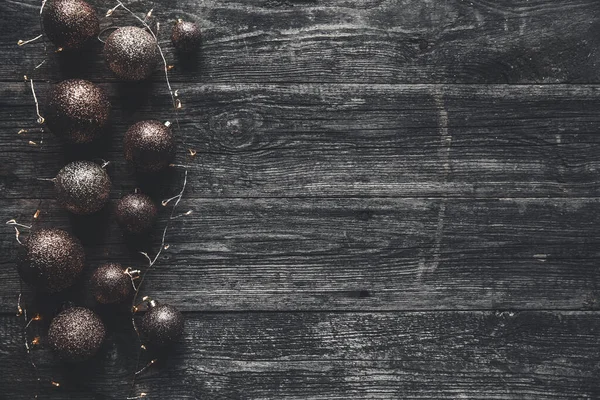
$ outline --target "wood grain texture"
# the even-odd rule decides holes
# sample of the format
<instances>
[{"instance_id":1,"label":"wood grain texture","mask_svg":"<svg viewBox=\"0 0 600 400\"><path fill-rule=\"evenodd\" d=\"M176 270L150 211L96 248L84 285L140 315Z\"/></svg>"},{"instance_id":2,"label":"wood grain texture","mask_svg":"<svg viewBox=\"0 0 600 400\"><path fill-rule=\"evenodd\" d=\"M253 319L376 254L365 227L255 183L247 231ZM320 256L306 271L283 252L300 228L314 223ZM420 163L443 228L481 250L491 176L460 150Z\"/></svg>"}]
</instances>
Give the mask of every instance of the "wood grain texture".
<instances>
[{"instance_id":1,"label":"wood grain texture","mask_svg":"<svg viewBox=\"0 0 600 400\"><path fill-rule=\"evenodd\" d=\"M600 178L600 3L596 0L456 0L434 1L408 0L146 0L127 2L139 16L152 9L162 24L160 40L172 69L173 86L181 95L178 163L188 166L189 183L179 211L193 213L173 221L164 250L141 293L184 310L187 323L182 341L141 377L134 393L146 392L149 399L598 399L600 363ZM145 266L139 250L155 253L170 209L161 207L158 225L146 240L127 240L116 227L110 207L97 215L83 218L69 216L56 206L51 184L37 178L51 178L69 160L84 158L105 159L114 185L112 201L140 186L158 202L179 192L183 170L179 166L155 177L137 177L123 161L121 138L127 127L141 119L175 120L160 70L147 83L118 84L103 64L99 41L80 54L43 53L43 42L17 48L16 41L38 35L39 0L2 0L0 4L0 218L28 223L39 207L37 226L66 227L84 241L88 263L80 284L63 294L47 297L24 289L23 298L31 313L41 312L44 319L29 332L42 337L33 355L41 374L40 399L126 399L138 349L126 306L101 308L91 300L86 280L98 264L112 260L134 268ZM48 84L70 77L87 78L104 86L114 107L107 140L89 148L63 148L52 135L40 133L24 74L34 77L43 111ZM35 377L26 360L21 321L13 316L20 285L15 269L17 246L11 225L0 229L0 399L30 399L37 392ZM51 355L44 337L51 317L67 302L93 307L104 319L110 336L96 360L75 367L62 364ZM168 39L170 24L178 17L199 22L204 35L200 53L188 58L175 56ZM119 10L111 19L102 18L102 26L134 24L134 20ZM108 0L91 0L100 15L115 4ZM60 390L49 387L50 378L62 384Z\"/></svg>"},{"instance_id":2,"label":"wood grain texture","mask_svg":"<svg viewBox=\"0 0 600 400\"><path fill-rule=\"evenodd\" d=\"M310 82L398 83L516 83L599 82L600 8L596 0L574 0L559 2L554 0L446 1L397 0L330 0L310 1L249 0L241 1L217 0L198 2L193 0L132 2L131 6L140 16L152 8L162 23L163 29L160 39L164 44L170 62L178 65L173 74L173 80L219 83ZM0 68L0 80L21 80L24 69L31 70L43 59L41 43L22 48L16 46L17 40L35 37L39 31L38 20L39 1L35 0L7 0L0 3L0 16L4 34L0 40L0 51L4 56ZM40 69L46 80L69 76L88 77L104 80L114 80L104 65L101 56L102 46L99 42L85 53L85 57L53 54L50 47L49 62ZM204 36L202 50L193 60L175 60L168 37L171 24L178 17L199 21ZM102 17L115 2L95 0L94 5L105 26L135 24L133 19L120 13L109 19ZM158 70L153 79L162 80Z\"/></svg>"},{"instance_id":3,"label":"wood grain texture","mask_svg":"<svg viewBox=\"0 0 600 400\"><path fill-rule=\"evenodd\" d=\"M600 195L598 173L600 166L600 101L598 86L413 85L218 85L189 84L181 88L184 107L181 116L179 163L189 165L191 177L187 197L359 197L378 196L411 197L584 197ZM16 135L21 128L35 128L34 109L28 87L23 83L1 84L0 128L4 131L0 144L9 151L0 170L2 195L9 198L40 197L39 188L52 188L36 179L53 177L67 159L89 156L110 160L113 179L122 188L139 185L123 160L121 139L128 126L142 118L173 119L174 115L168 110L170 99L160 83L151 87L107 85L114 107L110 139L100 150L95 145L91 152L69 151L66 157L54 136L46 136L44 150L28 144L29 140L40 141L39 131ZM48 85L38 84L38 90L42 104ZM188 147L199 151L195 159L185 155ZM165 195L173 191L173 184L162 188ZM51 191L43 190L41 197L52 197Z\"/></svg>"},{"instance_id":4,"label":"wood grain texture","mask_svg":"<svg viewBox=\"0 0 600 400\"><path fill-rule=\"evenodd\" d=\"M359 398L384 399L455 399L459 398L522 399L593 399L600 395L598 379L600 350L598 339L600 323L596 313L568 312L519 312L351 313L238 313L222 314L186 313L186 328L182 342L163 363L151 368L139 382L135 391L147 393L151 399L261 399L265 398L294 399L336 399ZM109 340L94 361L77 367L64 366L57 362L43 345L32 353L41 370L44 398L60 399L125 399L133 361L131 332L119 327L127 322L125 318L109 328ZM5 316L0 318L2 363L17 368L7 368L0 376L0 386L11 391L11 400L30 399L30 394L24 389L33 386L33 378L21 371L27 371L16 317ZM61 389L49 389L47 381L49 377L61 383Z\"/></svg>"},{"instance_id":5,"label":"wood grain texture","mask_svg":"<svg viewBox=\"0 0 600 400\"><path fill-rule=\"evenodd\" d=\"M379 310L486 309L599 309L600 272L597 267L599 258L600 216L598 199L422 199L358 198L353 199L185 199L181 204L181 212L192 211L191 215L175 221L167 238L168 245L151 274L143 292L187 310ZM52 200L43 203L38 223L42 226L58 226L73 230L84 242L88 257L88 274L102 262L113 261L139 268L147 263L122 236L108 211L94 218L68 218ZM6 257L1 265L0 310L8 312L14 309L19 285L14 266L17 248L12 229L8 227L0 232L1 246ZM26 221L38 206L37 201L14 201L5 210L12 217ZM162 210L161 220L155 230L154 239L140 248L154 254L168 210ZM80 285L80 291L86 292L86 285Z\"/></svg>"}]
</instances>

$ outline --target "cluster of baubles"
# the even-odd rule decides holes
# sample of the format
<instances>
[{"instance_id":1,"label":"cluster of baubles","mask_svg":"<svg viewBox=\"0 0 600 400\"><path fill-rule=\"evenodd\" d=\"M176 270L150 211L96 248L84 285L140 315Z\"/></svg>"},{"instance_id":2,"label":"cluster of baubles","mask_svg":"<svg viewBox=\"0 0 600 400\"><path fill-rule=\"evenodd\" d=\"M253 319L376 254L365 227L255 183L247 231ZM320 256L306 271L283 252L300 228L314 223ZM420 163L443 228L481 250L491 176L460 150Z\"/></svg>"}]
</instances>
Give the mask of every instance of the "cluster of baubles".
<instances>
[{"instance_id":1,"label":"cluster of baubles","mask_svg":"<svg viewBox=\"0 0 600 400\"><path fill-rule=\"evenodd\" d=\"M69 79L57 84L50 90L44 115L47 127L55 136L70 145L88 144L103 136L109 120L111 105L103 89L91 82L80 79ZM63 229L34 229L24 242L17 263L18 271L23 280L41 292L56 293L74 285L84 269L85 251L79 240ZM90 161L74 161L60 170L54 179L56 195L59 204L70 213L81 215L93 214L104 208L110 198L111 180L104 166ZM104 45L104 58L109 69L120 79L134 81L146 79L154 72L161 59L156 37L150 31L137 27L129 26L117 29L109 36ZM72 307L58 314L51 322L48 333L49 344L61 359L72 362L90 359L102 345L106 331L101 319L92 310L81 307ZM62 50L77 50L99 34L99 21L93 8L83 0L49 0L43 9L42 20L44 30L49 40ZM136 122L124 135L124 157L139 172L154 173L167 167L172 161L175 154L175 140L170 127L154 119ZM180 337L183 329L183 316L174 307L149 300L148 309L140 322L140 330L146 344L152 347L162 347L172 344ZM134 291L130 271L119 264L107 263L97 268L90 279L90 290L98 304L117 304L131 299ZM116 221L125 233L137 235L148 232L156 220L158 210L152 198L138 192L124 196L115 206ZM175 49L192 52L199 45L200 31L196 24L178 20L173 27L172 39Z\"/></svg>"}]
</instances>

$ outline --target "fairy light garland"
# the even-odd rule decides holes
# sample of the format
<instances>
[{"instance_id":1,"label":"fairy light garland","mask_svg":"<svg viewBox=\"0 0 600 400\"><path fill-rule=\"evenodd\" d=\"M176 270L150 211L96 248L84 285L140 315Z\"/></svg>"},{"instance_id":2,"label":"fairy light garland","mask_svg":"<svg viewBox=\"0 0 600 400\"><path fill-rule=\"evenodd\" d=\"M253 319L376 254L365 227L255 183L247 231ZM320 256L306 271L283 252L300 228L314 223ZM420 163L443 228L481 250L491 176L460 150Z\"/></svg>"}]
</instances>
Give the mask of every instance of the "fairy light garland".
<instances>
[{"instance_id":1,"label":"fairy light garland","mask_svg":"<svg viewBox=\"0 0 600 400\"><path fill-rule=\"evenodd\" d=\"M17 300L17 319L22 317L23 323L21 334L24 348L26 352L28 361L33 371L36 383L36 388L32 398L37 399L42 386L42 378L37 364L34 359L32 352L33 348L39 345L41 339L37 335L30 339L30 329L33 323L43 320L40 314L36 314L30 319L28 315L28 308L23 302L23 281L19 278L19 292ZM35 88L34 80L27 75L23 75L23 80L28 85L32 95L35 108L36 122L40 126L39 131L41 133L39 143L33 140L29 139L27 144L38 147L41 152L43 148L45 130L41 125L45 122L45 118L41 114L38 100ZM31 230L35 221L40 217L42 201L41 197L31 219L31 225L22 224L13 219L6 222L6 224L12 226L15 231L15 239L20 246L25 245L20 239L20 234L19 227L24 229ZM39 12L39 25L41 33L37 36L31 39L25 40L18 40L17 45L22 46L35 42L44 37L43 29L42 16L47 0L42 0ZM38 70L41 66L45 64L47 57L47 48L46 41L43 39L44 59L34 67L33 71ZM29 133L30 129L22 128L16 133L19 135ZM50 378L49 385L53 387L58 387L61 385Z\"/></svg>"},{"instance_id":2,"label":"fairy light garland","mask_svg":"<svg viewBox=\"0 0 600 400\"><path fill-rule=\"evenodd\" d=\"M130 399L140 399L148 396L148 392L141 392L135 396L136 378L157 363L159 359L153 358L140 369L141 355L147 347L143 344L135 319L137 311L141 310L144 303L153 304L146 295L138 305L137 303L141 290L148 274L157 263L163 251L167 250L170 246L165 242L172 222L176 219L191 215L192 209L180 214L176 214L178 206L184 195L188 180L188 165L171 163L170 167L183 170L183 176L181 188L176 196L162 200L161 204L165 207L172 204L168 219L162 232L160 246L153 258L146 252L139 252L144 256L148 263L144 271L128 268L124 272L130 279L134 293L131 309L131 323L140 344L135 370L132 375L131 394L135 397L126 397ZM137 15L120 0L117 0L117 4L106 12L106 17L110 17L119 9L123 9L138 21L152 36L156 44L162 63L162 69L174 112L174 118L179 132L180 126L178 113L183 107L178 90L173 90L169 77L169 73L175 66L168 64L157 37L160 27L160 23L156 22L156 34L147 22L153 15L153 9L147 12L143 19ZM42 320L42 315L36 314L29 319L28 308L23 302L23 283L20 279L21 289L18 296L17 305L17 317L22 317L24 321L22 333L24 346L37 382L37 388L33 398L38 399L43 380L32 353L33 348L40 345L41 340L39 336L30 334L30 329L34 323ZM25 75L24 80L29 86L35 107L36 123L40 125L45 124L45 119L40 110L40 105L35 88L34 79ZM42 16L47 0L42 0L39 13L40 17L40 34L34 38L18 41L17 46L24 46L44 38L45 34L42 20ZM22 245L19 228L31 230L33 226L19 223L14 218L5 223L14 228L16 241ZM28 139L29 145L38 146L41 151L44 141L44 128L40 126L41 136L38 142ZM46 42L44 39L44 59L34 67L34 72L47 62L48 55ZM42 200L40 195L40 201L36 210L32 217L32 222L40 217ZM48 378L49 386L56 388L61 387L61 383ZM197 151L188 147L187 152L191 158L197 155ZM104 32L115 27L109 27L97 34L98 41L105 42L99 36ZM29 129L23 128L18 131L19 135L29 133ZM56 178L37 178L38 180L55 182ZM56 52L64 51L62 47L57 47ZM105 168L108 162L104 162L101 168ZM166 126L171 125L167 120Z\"/></svg>"}]
</instances>

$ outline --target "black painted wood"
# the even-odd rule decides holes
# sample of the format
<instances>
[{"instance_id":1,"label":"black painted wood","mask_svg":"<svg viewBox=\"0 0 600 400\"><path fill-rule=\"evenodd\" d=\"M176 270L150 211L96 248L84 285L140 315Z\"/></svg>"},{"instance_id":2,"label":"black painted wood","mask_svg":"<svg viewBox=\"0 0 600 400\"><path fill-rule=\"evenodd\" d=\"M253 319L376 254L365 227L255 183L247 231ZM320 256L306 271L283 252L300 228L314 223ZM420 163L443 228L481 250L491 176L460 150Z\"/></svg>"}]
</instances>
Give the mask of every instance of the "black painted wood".
<instances>
[{"instance_id":1,"label":"black painted wood","mask_svg":"<svg viewBox=\"0 0 600 400\"><path fill-rule=\"evenodd\" d=\"M193 177L188 188L188 197L351 197L380 196L409 197L586 197L599 195L600 141L600 99L597 86L418 85L210 85L191 83L181 86L183 109L181 119L179 163L189 165ZM46 137L44 150L32 147L28 141L41 141L38 130L17 136L20 129L35 129L35 111L26 83L4 84L0 126L6 133L2 145L11 147L0 175L5 197L39 197L38 188L52 188L39 182L36 177L52 177L65 163L63 152L54 137ZM95 147L91 153L113 162L111 173L121 188L132 188L138 184L122 157L122 137L128 126L143 118L174 119L163 83L153 86L107 85L114 105L112 139L100 151ZM42 103L48 86L39 83L38 89ZM82 157L80 149L68 153L66 159ZM199 153L191 159L185 152L191 148ZM174 189L171 185L163 190L165 196ZM51 191L45 190L41 196L52 197Z\"/></svg>"},{"instance_id":2,"label":"black painted wood","mask_svg":"<svg viewBox=\"0 0 600 400\"><path fill-rule=\"evenodd\" d=\"M597 377L598 371L600 323L596 313L573 312L437 312L381 313L297 313L186 313L186 327L183 342L139 381L139 388L155 399L230 399L234 398L337 399L343 398L406 399L474 398L515 399L566 399L597 398L600 394ZM42 388L45 399L124 399L133 362L131 331L123 331L127 317L115 321L112 334L96 359L80 367L61 366L46 349L35 350L34 355L44 379L50 376L63 385L60 389ZM20 398L26 398L34 380L19 373L28 370L24 360L18 325L14 317L6 316L1 319L3 362L16 366L0 374L0 385Z\"/></svg>"},{"instance_id":3,"label":"black painted wood","mask_svg":"<svg viewBox=\"0 0 600 400\"><path fill-rule=\"evenodd\" d=\"M434 83L516 83L599 82L600 7L596 0L572 0L560 2L555 0L445 1L349 0L259 0L199 2L194 0L133 2L132 8L142 16L152 8L163 24L162 40L170 51L168 36L171 22L180 17L199 21L204 36L202 50L195 58L198 68L190 68L194 63L180 62L173 74L174 80L188 81L192 74L195 81L216 83L249 82ZM6 55L0 66L0 80L21 80L24 68L33 69L42 59L42 43L24 48L15 47L17 40L36 36L38 32L38 0L10 0L0 3L0 16L4 33L0 42L0 52ZM73 75L105 80L114 80L101 61L101 44L97 43L83 58L76 56L50 57L51 62L42 67L44 77L52 79ZM135 24L131 17L118 13L110 19L103 19L103 26ZM100 16L114 4L110 1L93 0ZM153 79L161 81L161 74L157 71ZM169 61L176 61L170 54Z\"/></svg>"},{"instance_id":4,"label":"black painted wood","mask_svg":"<svg viewBox=\"0 0 600 400\"><path fill-rule=\"evenodd\" d=\"M177 305L186 310L373 310L490 309L597 309L599 305L600 272L598 268L600 227L599 199L426 199L357 198L349 199L185 199L181 204L181 213L191 210L192 214L175 222L167 238L168 250L163 253L156 268L151 273L143 293ZM52 200L42 204L39 225L71 229L84 240L90 271L102 262L113 261L139 268L145 266L146 260L126 243L109 212L96 218L68 218ZM4 229L0 235L3 247L11 256L0 266L4 284L0 291L0 311L13 311L19 284L13 267L17 251L12 230ZM27 219L38 204L34 199L10 202L6 211L19 220ZM161 220L154 232L154 245L143 249L154 254L168 210L161 210Z\"/></svg>"},{"instance_id":5,"label":"black painted wood","mask_svg":"<svg viewBox=\"0 0 600 400\"><path fill-rule=\"evenodd\" d=\"M161 0L127 3L141 15L152 8L162 24L160 39L172 69L173 86L181 95L178 162L189 169L188 187L178 210L193 212L172 222L164 251L141 293L182 308L187 320L183 342L142 375L133 393L147 392L149 399L343 399L352 398L599 399L599 199L599 4L596 0L406 1L387 0L231 1ZM35 226L59 226L73 231L85 244L88 263L81 283L73 290L54 297L37 296L25 287L23 301L44 316L29 333L42 338L32 357L40 367L40 399L122 399L128 396L137 350L126 307L100 308L90 298L85 280L100 262L115 261L138 268L145 266L139 250L155 253L170 209L161 207L158 225L146 241L126 241L116 227L110 207L94 217L75 218L56 208L51 184L36 178L51 178L69 159L104 158L114 183L113 200L139 186L158 202L179 192L183 170L179 166L148 180L135 175L123 162L121 138L128 126L144 117L175 121L160 70L149 81L133 85L116 82L102 63L100 42L78 55L49 53L40 69L32 69L44 59L42 42L18 48L15 42L38 34L38 0L0 1L0 202L0 217L28 223L36 209L41 209ZM42 110L50 81L79 76L100 83L110 95L114 110L107 140L90 148L65 148L36 125L33 101L23 75L34 76ZM0 398L30 399L38 390L24 351L21 321L14 316L20 285L14 266L18 246L11 226L0 231ZM97 359L71 368L56 361L45 344L46 324L67 300L97 309L108 327L109 339ZM175 57L168 41L169 24L177 17L199 21L204 34L201 52L189 59ZM119 10L111 19L102 18L102 27L135 23ZM93 0L101 16L113 3ZM52 389L50 379L62 385Z\"/></svg>"}]
</instances>

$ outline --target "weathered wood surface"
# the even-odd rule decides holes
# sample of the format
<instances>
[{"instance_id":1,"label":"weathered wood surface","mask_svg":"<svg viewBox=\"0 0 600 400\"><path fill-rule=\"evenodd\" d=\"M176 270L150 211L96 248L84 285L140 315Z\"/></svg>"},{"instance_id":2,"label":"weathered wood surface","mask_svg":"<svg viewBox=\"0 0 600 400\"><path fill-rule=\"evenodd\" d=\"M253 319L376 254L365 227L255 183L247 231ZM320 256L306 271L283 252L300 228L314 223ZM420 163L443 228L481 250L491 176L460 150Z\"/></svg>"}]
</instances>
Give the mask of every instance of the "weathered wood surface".
<instances>
[{"instance_id":1,"label":"weathered wood surface","mask_svg":"<svg viewBox=\"0 0 600 400\"><path fill-rule=\"evenodd\" d=\"M598 309L600 299L600 216L598 199L421 199L361 198L355 199L185 199L181 204L181 213L192 210L192 214L176 221L167 238L169 246L150 275L144 293L189 310L394 310L467 309ZM39 225L69 228L85 241L90 271L102 262L113 261L140 268L147 262L123 238L110 213L101 214L98 218L69 218L51 199L42 203ZM13 312L19 287L18 277L13 267L17 249L12 229L4 229L0 234L1 243L7 254L0 267L4 285L0 289L0 311ZM26 222L39 204L34 199L9 202L4 212ZM161 220L155 230L154 239L144 250L154 253L168 210L163 210Z\"/></svg>"},{"instance_id":2,"label":"weathered wood surface","mask_svg":"<svg viewBox=\"0 0 600 400\"><path fill-rule=\"evenodd\" d=\"M152 8L162 23L161 41L172 69L173 86L181 93L178 163L188 167L189 183L179 211L193 213L174 221L165 249L142 292L183 309L187 320L183 343L142 375L134 393L147 392L149 399L418 399L600 399L600 313L600 178L600 4L595 0L458 0L436 1L405 0L231 1L160 0L128 3L140 16ZM164 207L152 237L138 243L123 239L109 209L91 218L72 218L55 205L51 183L36 179L52 177L69 159L81 158L109 159L115 199L139 186L159 201L180 191L182 168L175 168L156 178L136 177L123 161L120 138L130 124L146 117L174 121L160 69L150 81L135 85L117 83L103 64L99 42L81 55L47 53L47 62L33 73L33 68L44 59L42 42L19 48L15 42L38 35L39 0L0 0L0 196L2 221L14 218L27 224L39 206L39 225L67 227L85 243L88 265L80 286L51 298L24 292L25 303L43 308L44 321L33 328L43 341L33 352L42 377L41 399L124 399L127 395L137 349L126 308L98 308L91 300L84 280L100 262L113 261L142 268L140 249L155 253L169 210ZM110 95L114 108L108 141L87 149L65 149L48 133L41 139L28 86L22 82L24 73L34 77L42 108L49 82L81 76L100 83ZM30 399L36 391L35 377L26 360L20 322L13 316L20 287L14 264L18 248L10 225L0 231L0 399ZM108 327L109 339L98 358L83 366L67 367L54 360L44 340L45 326L66 299L98 309ZM169 24L177 17L199 21L205 35L200 53L188 59L176 58L168 41ZM102 26L133 24L132 18L119 11ZM109 0L93 0L100 16L114 4ZM50 378L62 383L60 390L49 387Z\"/></svg>"},{"instance_id":3,"label":"weathered wood surface","mask_svg":"<svg viewBox=\"0 0 600 400\"><path fill-rule=\"evenodd\" d=\"M598 86L372 85L218 85L188 84L180 90L184 108L181 114L180 163L189 165L192 176L187 195L193 197L346 197L351 196L438 197L584 197L600 195L600 134L600 99ZM52 177L64 165L65 157L55 138L47 135L44 149L32 147L28 140L40 141L39 131L16 135L21 128L35 128L35 109L26 83L3 84L0 114L0 126L4 133L1 145L10 148L0 169L0 183L5 197L19 198L40 196L38 188L52 188L39 182L36 177ZM113 139L94 155L112 161L111 173L120 187L132 187L137 184L123 160L121 139L128 126L143 118L174 119L169 109L170 99L162 83L150 88L108 85L114 105L113 124L109 136ZM38 92L42 106L48 85L38 84ZM187 147L199 151L195 159L186 155ZM68 158L81 158L81 151L69 153ZM50 189L40 195L51 197Z\"/></svg>"},{"instance_id":4,"label":"weathered wood surface","mask_svg":"<svg viewBox=\"0 0 600 400\"><path fill-rule=\"evenodd\" d=\"M594 399L599 397L600 321L595 313L574 312L447 312L370 313L186 313L186 328L182 343L172 351L164 363L154 367L139 381L138 390L146 392L149 399L307 399L338 399L359 398L382 399L455 399L460 398L525 399ZM77 367L61 366L44 347L33 351L43 381L42 392L47 399L125 399L134 359L131 332L120 327L128 321L113 318L115 326L104 348L93 362ZM6 367L0 377L0 386L12 393L11 399L28 399L35 379L29 374L19 333L19 325L14 317L0 317L0 359ZM47 381L50 377L62 385L58 390L49 387Z\"/></svg>"},{"instance_id":5,"label":"weathered wood surface","mask_svg":"<svg viewBox=\"0 0 600 400\"><path fill-rule=\"evenodd\" d=\"M171 49L168 38L171 24L178 17L198 20L204 33L202 50L193 62L178 62L169 54L169 61L180 65L173 72L173 80L226 83L245 82L441 83L515 83L600 82L600 23L600 6L596 0L513 0L433 1L411 0L292 0L196 1L192 0L164 1L145 1L131 3L131 8L141 15L150 10L161 20L163 28L161 39L167 51ZM25 69L32 70L43 58L43 47L41 43L22 48L15 47L18 40L34 37L38 32L39 0L5 0L0 3L0 23L3 33L0 39L0 51L4 56L0 68L0 80L20 80ZM102 62L102 44L98 42L83 58L78 56L49 57L49 62L41 68L44 78L51 79L68 76L80 76L104 80L114 80ZM133 19L120 13L108 20L102 16L117 2L94 0L94 4L105 26L135 24ZM153 78L162 80L158 70Z\"/></svg>"}]
</instances>

